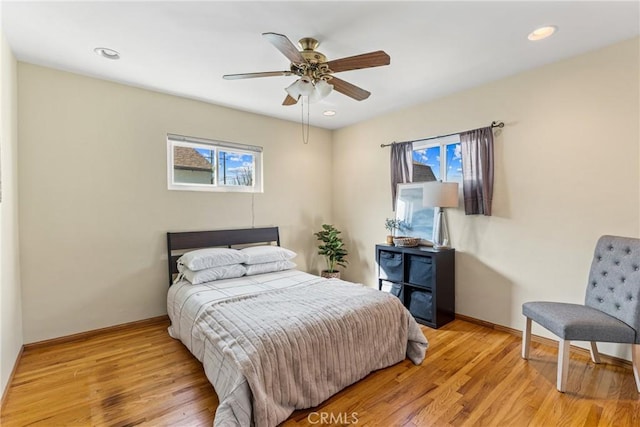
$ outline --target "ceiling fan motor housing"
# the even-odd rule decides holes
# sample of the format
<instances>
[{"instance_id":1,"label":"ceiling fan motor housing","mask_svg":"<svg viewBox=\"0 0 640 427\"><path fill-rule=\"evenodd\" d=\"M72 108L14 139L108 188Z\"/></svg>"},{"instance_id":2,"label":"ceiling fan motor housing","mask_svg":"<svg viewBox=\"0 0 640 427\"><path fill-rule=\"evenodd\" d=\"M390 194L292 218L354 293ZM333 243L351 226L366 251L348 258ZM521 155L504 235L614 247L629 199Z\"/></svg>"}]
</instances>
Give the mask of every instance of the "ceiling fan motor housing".
<instances>
[{"instance_id":1,"label":"ceiling fan motor housing","mask_svg":"<svg viewBox=\"0 0 640 427\"><path fill-rule=\"evenodd\" d=\"M318 47L319 43L315 38L307 37L299 40L299 45L302 50L300 52L301 56L305 59L305 63L291 63L291 71L300 76L308 76L314 82L331 79L330 73L332 73L327 64L327 59L325 55L315 50Z\"/></svg>"}]
</instances>

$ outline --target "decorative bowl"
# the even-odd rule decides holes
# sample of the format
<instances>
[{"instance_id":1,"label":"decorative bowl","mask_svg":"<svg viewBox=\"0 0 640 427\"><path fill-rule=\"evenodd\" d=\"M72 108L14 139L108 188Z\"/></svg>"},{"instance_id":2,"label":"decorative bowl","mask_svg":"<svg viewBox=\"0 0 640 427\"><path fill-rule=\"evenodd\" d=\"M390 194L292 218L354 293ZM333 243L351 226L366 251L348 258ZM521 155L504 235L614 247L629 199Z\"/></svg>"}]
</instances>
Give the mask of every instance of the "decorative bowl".
<instances>
[{"instance_id":1,"label":"decorative bowl","mask_svg":"<svg viewBox=\"0 0 640 427\"><path fill-rule=\"evenodd\" d=\"M413 247L418 246L419 242L419 238L407 237L393 237L393 242L395 246L404 247Z\"/></svg>"}]
</instances>

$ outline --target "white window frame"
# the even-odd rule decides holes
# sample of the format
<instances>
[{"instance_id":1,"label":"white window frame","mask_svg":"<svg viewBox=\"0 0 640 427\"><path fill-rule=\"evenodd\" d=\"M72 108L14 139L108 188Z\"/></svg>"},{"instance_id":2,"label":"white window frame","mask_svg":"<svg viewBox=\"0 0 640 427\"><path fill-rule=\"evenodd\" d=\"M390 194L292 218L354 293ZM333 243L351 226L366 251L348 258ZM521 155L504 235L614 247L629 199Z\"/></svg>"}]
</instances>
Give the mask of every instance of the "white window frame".
<instances>
[{"instance_id":1,"label":"white window frame","mask_svg":"<svg viewBox=\"0 0 640 427\"><path fill-rule=\"evenodd\" d=\"M169 190L196 191L221 192L232 192L263 193L263 166L262 147L208 139L185 136L173 134L167 134L167 177ZM215 161L214 184L184 183L174 182L174 146L178 146L211 150L215 150ZM218 185L218 152L221 150L241 154L248 154L253 156L255 162L254 167L253 186L229 185Z\"/></svg>"},{"instance_id":2,"label":"white window frame","mask_svg":"<svg viewBox=\"0 0 640 427\"><path fill-rule=\"evenodd\" d=\"M448 168L447 159L447 146L453 144L461 144L459 133L442 137L419 141L415 141L412 148L413 152L435 147L439 147L440 168L439 173L441 180L447 182L447 172ZM433 210L433 221L432 226L433 228L436 222L437 208L427 208ZM459 194L462 194L462 182L459 182ZM429 239L433 239L433 232L436 231L432 228L432 235ZM413 183L419 185L421 182Z\"/></svg>"},{"instance_id":3,"label":"white window frame","mask_svg":"<svg viewBox=\"0 0 640 427\"><path fill-rule=\"evenodd\" d=\"M412 150L415 151L423 150L429 148L436 147L440 147L440 169L439 174L442 181L447 181L447 168L448 170L446 147L451 144L461 144L459 133L454 135L451 135L427 140L414 142Z\"/></svg>"}]
</instances>

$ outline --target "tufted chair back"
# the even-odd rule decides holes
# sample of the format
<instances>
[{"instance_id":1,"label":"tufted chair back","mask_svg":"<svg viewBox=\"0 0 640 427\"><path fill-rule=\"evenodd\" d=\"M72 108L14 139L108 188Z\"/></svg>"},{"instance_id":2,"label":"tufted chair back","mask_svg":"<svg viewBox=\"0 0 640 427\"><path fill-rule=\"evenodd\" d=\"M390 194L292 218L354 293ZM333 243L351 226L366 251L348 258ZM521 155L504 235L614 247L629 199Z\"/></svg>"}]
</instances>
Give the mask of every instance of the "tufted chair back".
<instances>
[{"instance_id":1,"label":"tufted chair back","mask_svg":"<svg viewBox=\"0 0 640 427\"><path fill-rule=\"evenodd\" d=\"M640 344L640 239L604 235L598 241L594 253L594 258L591 266L585 301L586 305L604 312L630 325L636 332L635 344Z\"/></svg>"}]
</instances>

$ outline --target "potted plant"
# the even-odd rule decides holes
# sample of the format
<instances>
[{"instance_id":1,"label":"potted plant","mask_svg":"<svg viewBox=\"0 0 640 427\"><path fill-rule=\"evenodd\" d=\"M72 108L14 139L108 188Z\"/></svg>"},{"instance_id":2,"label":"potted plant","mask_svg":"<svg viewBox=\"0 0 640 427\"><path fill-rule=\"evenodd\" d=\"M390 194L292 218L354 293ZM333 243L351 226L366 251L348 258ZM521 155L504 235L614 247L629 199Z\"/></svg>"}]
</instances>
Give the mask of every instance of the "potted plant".
<instances>
[{"instance_id":1,"label":"potted plant","mask_svg":"<svg viewBox=\"0 0 640 427\"><path fill-rule=\"evenodd\" d=\"M343 240L339 235L341 232L332 225L324 224L323 223L321 231L313 233L322 244L318 246L318 254L324 256L328 268L320 273L322 277L331 278L340 278L340 272L336 270L336 266L341 266L346 268L346 264L348 261L344 258L347 256L348 252L344 246Z\"/></svg>"},{"instance_id":2,"label":"potted plant","mask_svg":"<svg viewBox=\"0 0 640 427\"><path fill-rule=\"evenodd\" d=\"M398 219L394 219L386 218L385 221L385 227L389 233L386 238L386 243L389 245L393 245L393 238L396 234L395 230L400 230L403 225L403 221Z\"/></svg>"}]
</instances>

